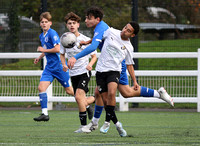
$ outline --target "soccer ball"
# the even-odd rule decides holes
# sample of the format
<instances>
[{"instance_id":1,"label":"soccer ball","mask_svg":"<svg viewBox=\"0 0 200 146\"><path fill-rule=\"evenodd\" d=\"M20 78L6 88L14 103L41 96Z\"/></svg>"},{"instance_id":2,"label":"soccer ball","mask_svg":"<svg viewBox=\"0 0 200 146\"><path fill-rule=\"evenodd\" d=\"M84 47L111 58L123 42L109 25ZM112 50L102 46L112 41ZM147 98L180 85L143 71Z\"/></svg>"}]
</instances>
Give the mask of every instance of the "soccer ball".
<instances>
[{"instance_id":1,"label":"soccer ball","mask_svg":"<svg viewBox=\"0 0 200 146\"><path fill-rule=\"evenodd\" d=\"M68 32L64 33L61 37L61 43L63 47L67 48L71 48L75 46L77 39L74 33Z\"/></svg>"}]
</instances>

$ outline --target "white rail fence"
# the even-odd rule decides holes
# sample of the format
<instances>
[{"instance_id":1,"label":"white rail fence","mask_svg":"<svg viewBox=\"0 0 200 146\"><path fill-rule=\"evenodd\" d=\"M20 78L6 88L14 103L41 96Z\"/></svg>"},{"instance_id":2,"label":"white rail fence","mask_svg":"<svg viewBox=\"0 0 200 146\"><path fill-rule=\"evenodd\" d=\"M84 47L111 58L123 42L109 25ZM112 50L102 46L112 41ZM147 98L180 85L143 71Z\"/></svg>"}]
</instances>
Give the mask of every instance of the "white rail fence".
<instances>
[{"instance_id":1,"label":"white rail fence","mask_svg":"<svg viewBox=\"0 0 200 146\"><path fill-rule=\"evenodd\" d=\"M152 71L144 70L140 71L140 70L135 71L135 73L138 78L143 77L149 78L154 77L160 78L167 77L178 80L169 84L165 82L165 86L169 87L168 93L171 94L174 100L174 103L197 103L197 112L200 112L200 92L199 88L200 84L200 49L198 49L198 52L173 52L157 53L159 52L153 53L135 53L133 58L196 58L198 61L198 70L159 70L150 70ZM137 103L162 103L163 101L159 99L155 98L148 98L138 97L128 98L124 98L119 94L115 101L119 102L119 111L129 111L128 102ZM6 77L22 77L24 78L29 76L34 77L40 77L42 70L2 70L0 73L0 78L5 78L5 83L0 83L0 90L6 83ZM20 95L8 96L5 94L0 94L0 102L39 102L39 98L37 94L31 95ZM60 96L54 95L53 90L54 83L47 89L48 99L48 109L53 109L53 102L75 102L74 97L62 95ZM41 53L0 53L0 59L30 59L37 58ZM187 86L181 85L188 89L191 94L180 94L182 91L182 89L176 88L174 84L185 84L185 78L188 80L192 80ZM150 88L156 89L154 88L157 87L157 84L150 80L150 84L156 84ZM92 76L95 76L95 71L92 71ZM8 87L11 92L13 87ZM163 83L162 81L159 81L159 85ZM146 85L140 84L143 86L148 86L148 84ZM46 62L44 58L44 66ZM179 80L179 77L184 79ZM4 92L1 89L0 92ZM178 89L180 91L174 91ZM95 86L93 84L93 89ZM39 84L39 82L36 83ZM167 80L169 79L164 79Z\"/></svg>"}]
</instances>

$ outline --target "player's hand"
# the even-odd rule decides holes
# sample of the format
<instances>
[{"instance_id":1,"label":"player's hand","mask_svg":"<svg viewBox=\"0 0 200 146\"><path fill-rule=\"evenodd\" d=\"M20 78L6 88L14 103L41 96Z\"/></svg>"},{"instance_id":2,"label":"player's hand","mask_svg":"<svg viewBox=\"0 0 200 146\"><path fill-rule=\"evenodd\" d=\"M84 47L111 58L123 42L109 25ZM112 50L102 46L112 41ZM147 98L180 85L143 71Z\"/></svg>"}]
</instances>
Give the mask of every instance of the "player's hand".
<instances>
[{"instance_id":1,"label":"player's hand","mask_svg":"<svg viewBox=\"0 0 200 146\"><path fill-rule=\"evenodd\" d=\"M78 44L83 45L87 45L85 41L80 41L80 43Z\"/></svg>"},{"instance_id":2,"label":"player's hand","mask_svg":"<svg viewBox=\"0 0 200 146\"><path fill-rule=\"evenodd\" d=\"M34 64L37 64L40 60L41 59L38 58L34 59Z\"/></svg>"},{"instance_id":3,"label":"player's hand","mask_svg":"<svg viewBox=\"0 0 200 146\"><path fill-rule=\"evenodd\" d=\"M39 52L44 52L44 48L40 46L37 48L38 53Z\"/></svg>"},{"instance_id":4,"label":"player's hand","mask_svg":"<svg viewBox=\"0 0 200 146\"><path fill-rule=\"evenodd\" d=\"M65 71L65 73L68 69L67 65L63 65L63 71Z\"/></svg>"},{"instance_id":5,"label":"player's hand","mask_svg":"<svg viewBox=\"0 0 200 146\"><path fill-rule=\"evenodd\" d=\"M92 66L88 64L86 68L87 70L91 71L92 70Z\"/></svg>"},{"instance_id":6,"label":"player's hand","mask_svg":"<svg viewBox=\"0 0 200 146\"><path fill-rule=\"evenodd\" d=\"M139 88L139 86L137 82L134 82L134 90L136 90L136 92Z\"/></svg>"},{"instance_id":7,"label":"player's hand","mask_svg":"<svg viewBox=\"0 0 200 146\"><path fill-rule=\"evenodd\" d=\"M73 57L72 57L68 60L67 64L69 69L72 69L73 68L76 61L77 60Z\"/></svg>"}]
</instances>

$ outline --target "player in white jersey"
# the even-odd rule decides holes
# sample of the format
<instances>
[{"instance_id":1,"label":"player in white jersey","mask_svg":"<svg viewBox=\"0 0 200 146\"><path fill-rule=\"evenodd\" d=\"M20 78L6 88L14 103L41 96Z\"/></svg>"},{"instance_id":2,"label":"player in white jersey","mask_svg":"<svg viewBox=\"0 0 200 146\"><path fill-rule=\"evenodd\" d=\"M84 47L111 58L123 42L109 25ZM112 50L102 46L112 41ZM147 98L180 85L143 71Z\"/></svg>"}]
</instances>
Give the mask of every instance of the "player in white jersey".
<instances>
[{"instance_id":1,"label":"player in white jersey","mask_svg":"<svg viewBox=\"0 0 200 146\"><path fill-rule=\"evenodd\" d=\"M97 51L95 49L95 51L86 56L83 57L78 60L77 61L72 69L69 69L69 73L71 77L72 85L74 90L76 101L78 105L79 109L79 117L81 124L80 128L74 132L78 133L82 133L82 127L83 127L88 124L87 123L86 107L95 101L95 97L91 96L87 98L85 94L89 91L88 86L88 84L90 80L92 67L94 63L95 63L97 59L96 55ZM78 43L82 41L87 41L91 39L80 33L79 33L78 29L80 25L80 17L72 12L71 12L67 14L65 18L66 26L70 32L74 33L76 35ZM80 47L75 46L72 48L64 48L61 43L61 48L60 50L61 56L60 56L64 71L68 70L66 63L65 57L65 53L67 54L67 58L69 59L80 52L88 46L83 45ZM90 120L93 116L93 113L89 118ZM89 60L90 55L91 56L91 60L89 62Z\"/></svg>"}]
</instances>

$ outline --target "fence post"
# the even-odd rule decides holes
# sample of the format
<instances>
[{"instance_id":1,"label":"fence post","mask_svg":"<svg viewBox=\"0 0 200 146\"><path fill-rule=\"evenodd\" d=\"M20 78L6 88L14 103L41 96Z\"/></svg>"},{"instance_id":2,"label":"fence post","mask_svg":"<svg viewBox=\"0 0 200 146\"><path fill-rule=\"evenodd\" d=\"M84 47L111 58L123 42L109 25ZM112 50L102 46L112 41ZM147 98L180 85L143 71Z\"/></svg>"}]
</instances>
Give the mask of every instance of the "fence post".
<instances>
[{"instance_id":1,"label":"fence post","mask_svg":"<svg viewBox=\"0 0 200 146\"><path fill-rule=\"evenodd\" d=\"M129 111L129 107L128 104L129 106L128 102L125 102L125 100L123 96L119 93L119 111Z\"/></svg>"},{"instance_id":2,"label":"fence post","mask_svg":"<svg viewBox=\"0 0 200 146\"><path fill-rule=\"evenodd\" d=\"M52 87L53 89L52 82L49 87L47 89L47 91L46 89L48 100L51 96L52 98ZM49 102L49 99L47 105L48 110L53 110L53 102ZM46 56L44 56L43 59L43 69L44 71L46 65L47 59L46 61Z\"/></svg>"},{"instance_id":3,"label":"fence post","mask_svg":"<svg viewBox=\"0 0 200 146\"><path fill-rule=\"evenodd\" d=\"M198 48L198 70L197 83L197 112L200 112L200 48Z\"/></svg>"}]
</instances>

